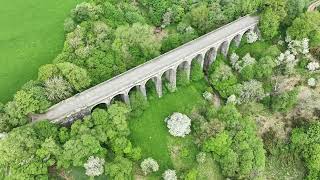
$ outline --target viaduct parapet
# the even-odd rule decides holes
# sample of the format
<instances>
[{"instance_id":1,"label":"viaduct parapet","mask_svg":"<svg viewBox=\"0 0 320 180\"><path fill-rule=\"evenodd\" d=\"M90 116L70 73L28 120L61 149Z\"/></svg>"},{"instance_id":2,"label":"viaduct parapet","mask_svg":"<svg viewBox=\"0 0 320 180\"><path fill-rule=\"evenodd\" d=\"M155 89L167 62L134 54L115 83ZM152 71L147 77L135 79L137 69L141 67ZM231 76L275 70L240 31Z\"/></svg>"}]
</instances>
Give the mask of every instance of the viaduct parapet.
<instances>
[{"instance_id":1,"label":"viaduct parapet","mask_svg":"<svg viewBox=\"0 0 320 180\"><path fill-rule=\"evenodd\" d=\"M48 109L48 111L43 114L33 115L33 121L40 120L49 120L53 122L67 122L81 117L91 112L94 107L100 104L104 104L109 105L115 97L120 97L125 103L130 104L129 92L134 88L137 88L145 97L147 96L146 85L147 81L152 81L155 85L158 96L162 97L162 79L165 78L169 81L171 87L175 90L176 84L176 76L177 70L184 70L190 79L191 64L194 62L198 62L205 71L214 61L218 53L220 52L227 57L230 43L234 41L236 45L239 45L244 34L249 31L258 31L257 26L260 18L251 16L245 16L198 38L168 52L145 63L127 71L115 77L84 91L57 104Z\"/></svg>"}]
</instances>

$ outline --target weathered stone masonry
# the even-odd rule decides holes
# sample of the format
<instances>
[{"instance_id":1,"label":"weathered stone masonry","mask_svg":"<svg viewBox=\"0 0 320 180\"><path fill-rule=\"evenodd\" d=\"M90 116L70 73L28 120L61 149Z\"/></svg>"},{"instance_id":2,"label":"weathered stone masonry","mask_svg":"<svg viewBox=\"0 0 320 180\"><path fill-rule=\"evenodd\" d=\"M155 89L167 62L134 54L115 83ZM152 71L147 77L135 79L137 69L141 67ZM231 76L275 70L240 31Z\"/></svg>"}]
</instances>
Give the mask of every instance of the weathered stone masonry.
<instances>
[{"instance_id":1,"label":"weathered stone masonry","mask_svg":"<svg viewBox=\"0 0 320 180\"><path fill-rule=\"evenodd\" d=\"M259 21L259 17L245 16L218 29L196 39L179 47L156 58L134 68L126 72L76 95L65 100L51 107L46 113L33 116L33 121L46 119L55 122L62 122L71 121L89 113L96 105L103 104L109 105L116 96L120 96L125 103L130 104L129 93L133 88L137 88L145 97L147 96L146 83L151 79L154 83L159 97L162 97L162 79L163 77L167 79L172 87L176 88L176 76L178 68L185 71L190 79L191 64L195 61L199 63L204 70L207 70L214 61L220 51L223 55L227 56L230 44L233 40L238 46L244 34L249 31L258 31L257 26Z\"/></svg>"}]
</instances>

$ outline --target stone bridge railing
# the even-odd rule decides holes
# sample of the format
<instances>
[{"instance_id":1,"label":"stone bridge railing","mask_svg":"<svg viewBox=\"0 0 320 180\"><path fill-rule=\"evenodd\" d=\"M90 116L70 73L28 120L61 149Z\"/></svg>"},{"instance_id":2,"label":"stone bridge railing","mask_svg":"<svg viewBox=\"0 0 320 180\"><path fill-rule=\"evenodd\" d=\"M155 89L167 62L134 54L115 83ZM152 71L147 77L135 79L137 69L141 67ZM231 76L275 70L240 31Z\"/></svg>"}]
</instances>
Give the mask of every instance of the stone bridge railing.
<instances>
[{"instance_id":1,"label":"stone bridge railing","mask_svg":"<svg viewBox=\"0 0 320 180\"><path fill-rule=\"evenodd\" d=\"M229 45L233 40L238 46L244 34L249 31L257 31L257 26L259 21L259 17L245 16L224 26L164 54L117 76L78 94L63 101L53 106L44 114L33 115L33 121L46 119L55 122L64 122L73 120L81 117L91 112L94 107L102 103L108 105L111 103L116 96L120 96L125 103L130 104L129 97L129 93L135 86L146 98L146 83L150 80L155 83L155 86L159 97L162 97L162 78L166 78L170 83L173 90L176 86L176 73L178 69L186 71L189 79L190 77L191 65L193 61L199 62L201 66L205 71L212 64L216 57L217 53L221 52L223 55L227 56Z\"/></svg>"}]
</instances>

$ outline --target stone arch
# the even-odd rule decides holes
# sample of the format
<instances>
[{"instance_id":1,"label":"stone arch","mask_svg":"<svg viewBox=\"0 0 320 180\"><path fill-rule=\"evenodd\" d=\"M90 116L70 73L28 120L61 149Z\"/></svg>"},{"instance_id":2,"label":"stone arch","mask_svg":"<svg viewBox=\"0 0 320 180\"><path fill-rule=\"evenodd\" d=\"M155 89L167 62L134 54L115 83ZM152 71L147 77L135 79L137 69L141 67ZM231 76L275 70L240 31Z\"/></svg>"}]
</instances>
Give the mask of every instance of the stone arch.
<instances>
[{"instance_id":1,"label":"stone arch","mask_svg":"<svg viewBox=\"0 0 320 180\"><path fill-rule=\"evenodd\" d=\"M111 98L110 99L110 104L111 104L117 101L125 103L129 105L130 104L129 97L128 93L126 92L122 92L124 93L120 93L115 95Z\"/></svg>"},{"instance_id":2,"label":"stone arch","mask_svg":"<svg viewBox=\"0 0 320 180\"><path fill-rule=\"evenodd\" d=\"M146 92L146 96L148 96L148 94L154 94L154 93L158 95L158 97L161 97L162 95L162 87L161 76L154 76L156 77L152 77L148 79L148 80L141 84L141 87L144 87Z\"/></svg>"},{"instance_id":3,"label":"stone arch","mask_svg":"<svg viewBox=\"0 0 320 180\"><path fill-rule=\"evenodd\" d=\"M179 75L179 73L184 72L188 81L190 80L190 75L191 65L191 61L184 61L180 63L177 68L177 78Z\"/></svg>"},{"instance_id":4,"label":"stone arch","mask_svg":"<svg viewBox=\"0 0 320 180\"><path fill-rule=\"evenodd\" d=\"M243 35L243 33L239 34L236 34L238 35L234 36L231 42L232 42L237 46L235 47L239 47L239 46L241 43Z\"/></svg>"},{"instance_id":5,"label":"stone arch","mask_svg":"<svg viewBox=\"0 0 320 180\"><path fill-rule=\"evenodd\" d=\"M217 55L217 51L215 47L211 47L205 54L204 63L203 68L206 73L210 68L211 64L215 61Z\"/></svg>"},{"instance_id":6,"label":"stone arch","mask_svg":"<svg viewBox=\"0 0 320 180\"><path fill-rule=\"evenodd\" d=\"M219 47L218 52L220 52L226 57L228 53L230 42L226 40L227 41L222 42Z\"/></svg>"},{"instance_id":7,"label":"stone arch","mask_svg":"<svg viewBox=\"0 0 320 180\"><path fill-rule=\"evenodd\" d=\"M91 114L95 109L102 109L106 110L108 106L109 105L105 102L100 102L102 103L99 103L91 107L90 110Z\"/></svg>"},{"instance_id":8,"label":"stone arch","mask_svg":"<svg viewBox=\"0 0 320 180\"><path fill-rule=\"evenodd\" d=\"M176 90L176 77L177 67L172 67L168 69L163 73L162 73L161 77L161 81L164 82L168 82L168 90L172 92Z\"/></svg>"},{"instance_id":9,"label":"stone arch","mask_svg":"<svg viewBox=\"0 0 320 180\"><path fill-rule=\"evenodd\" d=\"M196 60L201 66L203 69L204 58L202 54L197 54L192 60L192 61Z\"/></svg>"}]
</instances>

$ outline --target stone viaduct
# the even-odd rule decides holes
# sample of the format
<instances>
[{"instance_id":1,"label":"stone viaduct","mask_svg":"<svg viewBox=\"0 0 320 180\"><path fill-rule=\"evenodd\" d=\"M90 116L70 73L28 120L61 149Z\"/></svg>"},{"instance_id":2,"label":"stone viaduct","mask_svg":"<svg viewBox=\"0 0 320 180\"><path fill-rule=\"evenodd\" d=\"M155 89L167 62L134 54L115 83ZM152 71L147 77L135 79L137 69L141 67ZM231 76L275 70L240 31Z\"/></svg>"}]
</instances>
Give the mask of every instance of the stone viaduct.
<instances>
[{"instance_id":1,"label":"stone viaduct","mask_svg":"<svg viewBox=\"0 0 320 180\"><path fill-rule=\"evenodd\" d=\"M172 88L176 88L176 74L178 69L186 71L189 79L190 77L191 64L194 61L199 63L204 71L212 64L216 57L217 53L221 52L223 55L227 56L230 43L234 41L236 45L239 45L244 34L249 31L258 31L257 26L260 18L251 16L245 16L224 26L166 53L115 77L93 87L63 101L49 108L47 112L43 114L32 115L32 121L41 120L49 120L53 122L67 122L81 117L91 112L94 107L100 104L104 104L109 105L115 97L120 97L125 103L130 104L129 97L129 91L136 87L145 97L147 96L146 87L146 83L150 80L154 82L157 93L160 98L162 95L162 78L166 78L169 82Z\"/></svg>"}]
</instances>

